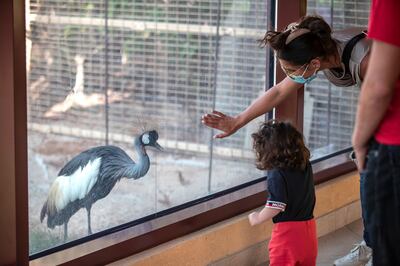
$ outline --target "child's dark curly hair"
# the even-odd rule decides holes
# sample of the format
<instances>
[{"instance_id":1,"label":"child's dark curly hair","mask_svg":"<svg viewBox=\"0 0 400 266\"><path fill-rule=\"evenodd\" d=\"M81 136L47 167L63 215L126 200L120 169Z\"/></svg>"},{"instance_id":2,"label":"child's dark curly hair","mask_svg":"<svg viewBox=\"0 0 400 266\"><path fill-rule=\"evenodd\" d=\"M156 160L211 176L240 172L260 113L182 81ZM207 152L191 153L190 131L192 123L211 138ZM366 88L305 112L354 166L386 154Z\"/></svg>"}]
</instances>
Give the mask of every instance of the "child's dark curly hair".
<instances>
[{"instance_id":1,"label":"child's dark curly hair","mask_svg":"<svg viewBox=\"0 0 400 266\"><path fill-rule=\"evenodd\" d=\"M279 122L275 120L271 120L262 124L257 132L252 134L253 141L253 145L256 155L256 165L258 169L267 170L275 168L282 169L299 169L301 170L305 169L310 157L310 153L307 147L305 146L302 134L293 126L287 122Z\"/></svg>"}]
</instances>

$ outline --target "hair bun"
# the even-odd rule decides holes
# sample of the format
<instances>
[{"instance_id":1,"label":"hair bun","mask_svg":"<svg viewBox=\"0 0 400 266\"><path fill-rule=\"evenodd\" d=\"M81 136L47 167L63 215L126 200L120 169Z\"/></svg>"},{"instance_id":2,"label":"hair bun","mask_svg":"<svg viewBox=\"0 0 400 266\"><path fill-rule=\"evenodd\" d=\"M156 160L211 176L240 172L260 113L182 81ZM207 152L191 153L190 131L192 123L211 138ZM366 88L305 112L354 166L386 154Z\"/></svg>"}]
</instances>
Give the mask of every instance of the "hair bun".
<instances>
[{"instance_id":1,"label":"hair bun","mask_svg":"<svg viewBox=\"0 0 400 266\"><path fill-rule=\"evenodd\" d=\"M294 65L299 66L303 65L316 57L324 58L337 53L337 43L331 36L331 28L321 17L315 16L305 16L297 22L289 24L284 31L268 31L265 35L259 42L262 47L268 45L275 51L278 58L289 62Z\"/></svg>"},{"instance_id":2,"label":"hair bun","mask_svg":"<svg viewBox=\"0 0 400 266\"><path fill-rule=\"evenodd\" d=\"M318 16L307 16L303 18L302 18L300 22L299 23L299 28L306 28L308 29L322 39L330 39L332 31L330 27L325 21L324 19Z\"/></svg>"}]
</instances>

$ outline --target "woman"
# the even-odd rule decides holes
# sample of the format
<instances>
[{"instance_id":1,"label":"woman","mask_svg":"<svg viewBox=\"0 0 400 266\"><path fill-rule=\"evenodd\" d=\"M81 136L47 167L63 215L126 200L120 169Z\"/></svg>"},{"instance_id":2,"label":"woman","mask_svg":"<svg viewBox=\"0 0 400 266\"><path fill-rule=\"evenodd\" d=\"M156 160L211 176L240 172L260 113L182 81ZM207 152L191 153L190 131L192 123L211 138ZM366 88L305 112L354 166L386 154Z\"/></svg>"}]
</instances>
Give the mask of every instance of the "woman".
<instances>
[{"instance_id":1,"label":"woman","mask_svg":"<svg viewBox=\"0 0 400 266\"><path fill-rule=\"evenodd\" d=\"M274 50L280 65L287 77L283 80L268 90L239 115L232 117L217 111L207 114L202 117L202 122L207 126L224 131L214 137L219 138L224 138L234 133L239 129L255 118L271 110L285 99L294 91L298 89L315 78L318 71L323 70L329 81L338 86L343 86L360 85L367 69L370 41L366 39L362 39L355 45L351 55L349 66L350 73L345 73L345 67L342 61L343 50L346 43L350 38L360 33L359 29L342 32L340 39L333 39L330 26L321 18L317 16L306 16L296 23L292 23L283 32L268 31L265 36L261 41L262 45L268 45Z\"/></svg>"},{"instance_id":2,"label":"woman","mask_svg":"<svg viewBox=\"0 0 400 266\"><path fill-rule=\"evenodd\" d=\"M293 92L303 87L303 85L311 81L315 78L318 71L323 71L328 80L335 85L341 87L356 85L360 88L367 69L371 41L363 37L361 29L351 29L338 32L333 37L331 27L319 16L307 16L294 23L290 24L284 31L268 31L261 41L262 46L268 45L274 50L280 65L286 76L283 80L265 92L241 113L235 116L230 116L218 111L203 115L202 123L209 127L221 130L215 137L222 138L229 136L255 118L268 112L283 101ZM369 260L371 255L370 249L366 246L371 246L367 231L364 230L364 239L366 243L362 243L348 255L336 261L334 265L352 265L348 261L355 260L355 264ZM366 229L365 219L367 215L365 211L364 179L361 175L360 182L362 211L364 223ZM359 253L366 254L360 257Z\"/></svg>"}]
</instances>

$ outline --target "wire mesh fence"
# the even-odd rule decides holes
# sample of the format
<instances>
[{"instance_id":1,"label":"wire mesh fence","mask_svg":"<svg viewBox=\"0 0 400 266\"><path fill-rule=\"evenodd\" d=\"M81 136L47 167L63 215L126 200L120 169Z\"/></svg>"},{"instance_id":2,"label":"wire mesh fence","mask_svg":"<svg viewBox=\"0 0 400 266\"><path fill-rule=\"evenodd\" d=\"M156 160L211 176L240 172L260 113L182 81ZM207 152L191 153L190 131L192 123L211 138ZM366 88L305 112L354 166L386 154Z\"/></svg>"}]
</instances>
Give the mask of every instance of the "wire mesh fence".
<instances>
[{"instance_id":1,"label":"wire mesh fence","mask_svg":"<svg viewBox=\"0 0 400 266\"><path fill-rule=\"evenodd\" d=\"M121 179L106 198L96 202L91 213L92 227L95 232L126 223L251 180L262 175L254 166L250 135L258 121L225 140L214 143L211 130L201 124L201 115L215 108L232 115L241 111L263 91L267 82L267 50L258 48L257 39L263 36L268 24L269 1L231 0L180 1L100 0L83 1L27 0L28 125L30 254L35 253L62 243L62 225L52 229L39 221L39 214L53 183L62 167L79 153L89 148L109 143L121 147L135 160L135 149L132 145L134 137L146 130L156 129L160 135L159 143L166 149L165 153L148 152L151 166L145 177L133 181ZM86 215L83 210L75 213L68 223L69 229L68 241L86 236Z\"/></svg>"},{"instance_id":2,"label":"wire mesh fence","mask_svg":"<svg viewBox=\"0 0 400 266\"><path fill-rule=\"evenodd\" d=\"M201 115L216 106L228 113L235 114L244 109L265 87L266 60L265 49L258 49L256 41L265 31L267 23L267 1L223 1L219 9L218 1L209 1L92 1L84 3L80 1L31 1L30 37L32 41L31 66L29 77L29 113L30 123L47 124L98 130L117 134L132 135L142 126L162 128L163 139L209 145L210 131L199 123ZM240 132L221 145L249 150L244 141L244 132ZM216 59L218 47L220 53Z\"/></svg>"}]
</instances>

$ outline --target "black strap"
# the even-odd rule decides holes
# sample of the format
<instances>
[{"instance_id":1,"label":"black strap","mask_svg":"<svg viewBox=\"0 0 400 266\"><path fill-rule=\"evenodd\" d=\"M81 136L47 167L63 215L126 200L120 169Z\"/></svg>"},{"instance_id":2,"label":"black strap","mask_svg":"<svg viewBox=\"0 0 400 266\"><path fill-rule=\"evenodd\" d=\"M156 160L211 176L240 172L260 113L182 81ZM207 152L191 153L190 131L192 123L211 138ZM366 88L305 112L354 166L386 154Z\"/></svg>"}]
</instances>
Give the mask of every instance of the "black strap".
<instances>
[{"instance_id":1,"label":"black strap","mask_svg":"<svg viewBox=\"0 0 400 266\"><path fill-rule=\"evenodd\" d=\"M345 67L345 74L347 74L351 75L349 65L349 63L352 51L357 42L362 39L366 37L366 31L363 31L363 32L351 38L347 43L344 48L342 56L342 61Z\"/></svg>"}]
</instances>

